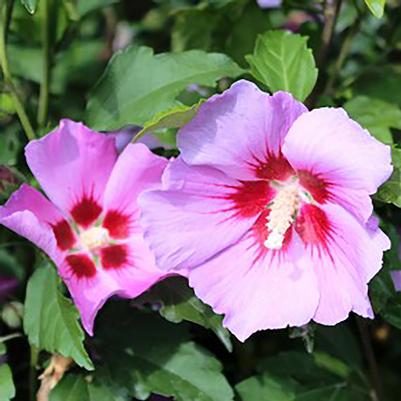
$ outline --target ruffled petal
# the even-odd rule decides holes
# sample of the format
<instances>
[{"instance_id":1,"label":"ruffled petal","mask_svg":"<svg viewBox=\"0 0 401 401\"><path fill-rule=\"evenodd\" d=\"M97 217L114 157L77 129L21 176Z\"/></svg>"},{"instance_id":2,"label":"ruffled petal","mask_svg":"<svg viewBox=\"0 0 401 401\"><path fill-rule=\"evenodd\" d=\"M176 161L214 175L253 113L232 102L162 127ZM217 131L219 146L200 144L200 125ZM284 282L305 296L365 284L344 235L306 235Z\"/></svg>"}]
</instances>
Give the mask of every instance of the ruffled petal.
<instances>
[{"instance_id":1,"label":"ruffled petal","mask_svg":"<svg viewBox=\"0 0 401 401\"><path fill-rule=\"evenodd\" d=\"M329 202L337 203L344 207L365 223L372 213L372 203L369 195L373 194L382 183L388 179L392 172L390 147L384 145L375 139L355 122L351 120L343 109L321 108L304 114L295 121L284 141L282 152L294 169L301 173L301 182L317 201L322 203Z\"/></svg>"},{"instance_id":2,"label":"ruffled petal","mask_svg":"<svg viewBox=\"0 0 401 401\"><path fill-rule=\"evenodd\" d=\"M208 101L201 105L197 114L192 120L179 131L177 141L184 161L192 165L210 165L237 179L250 180L261 178L279 178L282 174L290 172L288 164L282 159L280 151L281 145L292 123L303 113L308 110L288 93L278 92L271 96L259 90L253 83L243 80L234 84L222 94L211 97ZM278 177L272 176L273 171L280 175Z\"/></svg>"},{"instance_id":3,"label":"ruffled petal","mask_svg":"<svg viewBox=\"0 0 401 401\"><path fill-rule=\"evenodd\" d=\"M145 238L150 244L151 248L155 253L158 266L164 270L180 269L194 266L204 261L226 247L238 241L252 225L271 198L272 191L266 182L242 182L231 179L216 169L204 166L195 167L186 165L180 158L169 164L163 176L163 191L152 191L141 194L139 198L139 203L142 209L142 216L141 221L145 231Z\"/></svg>"},{"instance_id":4,"label":"ruffled petal","mask_svg":"<svg viewBox=\"0 0 401 401\"><path fill-rule=\"evenodd\" d=\"M351 214L338 205L332 204L326 204L319 207L325 215L329 224L326 241L322 247L312 241L308 241L308 238L317 238L310 235L306 237L306 253L310 258L310 265L316 273L319 282L320 296L319 306L314 317L315 321L322 324L333 325L347 318L350 312L352 311L364 317L374 317L368 296L368 288L367 284L370 280L380 269L382 265L383 252L390 247L389 239L378 228L374 231L369 227L361 223ZM310 233L319 231L314 225L319 225L321 220L305 218L312 226L305 230Z\"/></svg>"},{"instance_id":5,"label":"ruffled petal","mask_svg":"<svg viewBox=\"0 0 401 401\"><path fill-rule=\"evenodd\" d=\"M319 301L319 292L314 271L309 264L309 260L304 258L304 248L295 232L285 252L260 251L259 245L254 239L251 231L244 239L189 272L189 283L194 289L197 296L212 307L216 313L225 314L224 324L239 340L244 341L253 333L259 330L284 328L288 326L301 326L309 322L313 317Z\"/></svg>"},{"instance_id":6,"label":"ruffled petal","mask_svg":"<svg viewBox=\"0 0 401 401\"><path fill-rule=\"evenodd\" d=\"M59 254L62 250L57 248L57 242L53 228L57 223L65 221L63 216L57 208L50 202L37 190L25 184L23 184L10 198L6 204L0 208L0 223L20 235L28 239L50 256L56 263L58 259Z\"/></svg>"},{"instance_id":7,"label":"ruffled petal","mask_svg":"<svg viewBox=\"0 0 401 401\"><path fill-rule=\"evenodd\" d=\"M104 190L117 157L114 138L90 130L82 124L67 120L62 120L58 128L43 138L32 141L26 146L26 156L29 167L50 199L62 210L70 213L76 222L83 226L88 226L100 215Z\"/></svg>"}]
</instances>

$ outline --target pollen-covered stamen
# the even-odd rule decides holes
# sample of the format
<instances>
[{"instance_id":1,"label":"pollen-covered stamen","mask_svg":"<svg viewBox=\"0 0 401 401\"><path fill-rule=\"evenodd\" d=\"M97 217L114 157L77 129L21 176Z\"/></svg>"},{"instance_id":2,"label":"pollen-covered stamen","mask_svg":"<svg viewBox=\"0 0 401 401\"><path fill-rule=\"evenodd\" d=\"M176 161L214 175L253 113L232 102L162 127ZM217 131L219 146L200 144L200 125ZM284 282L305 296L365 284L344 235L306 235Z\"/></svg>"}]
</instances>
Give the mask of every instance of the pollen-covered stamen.
<instances>
[{"instance_id":1,"label":"pollen-covered stamen","mask_svg":"<svg viewBox=\"0 0 401 401\"><path fill-rule=\"evenodd\" d=\"M264 243L265 246L270 249L281 249L283 244L286 232L294 221L296 212L300 204L301 197L298 185L295 182L279 189L269 208L270 212L267 217L266 227L268 228L269 233L268 237Z\"/></svg>"},{"instance_id":2,"label":"pollen-covered stamen","mask_svg":"<svg viewBox=\"0 0 401 401\"><path fill-rule=\"evenodd\" d=\"M109 240L109 234L107 229L103 227L93 227L88 230L82 232L79 237L82 245L88 250L92 250L102 246L108 244Z\"/></svg>"}]
</instances>

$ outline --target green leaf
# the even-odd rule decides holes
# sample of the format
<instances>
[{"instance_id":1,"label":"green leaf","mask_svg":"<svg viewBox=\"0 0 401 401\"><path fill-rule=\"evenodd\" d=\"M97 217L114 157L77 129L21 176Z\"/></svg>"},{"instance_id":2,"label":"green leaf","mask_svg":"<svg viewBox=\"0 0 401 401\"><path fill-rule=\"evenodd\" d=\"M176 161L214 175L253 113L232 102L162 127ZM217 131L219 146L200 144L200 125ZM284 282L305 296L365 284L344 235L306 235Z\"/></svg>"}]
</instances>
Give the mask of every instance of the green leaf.
<instances>
[{"instance_id":1,"label":"green leaf","mask_svg":"<svg viewBox=\"0 0 401 401\"><path fill-rule=\"evenodd\" d=\"M126 398L115 393L105 385L95 382L88 382L81 376L69 374L64 377L52 391L49 398L49 401L124 401Z\"/></svg>"},{"instance_id":2,"label":"green leaf","mask_svg":"<svg viewBox=\"0 0 401 401\"><path fill-rule=\"evenodd\" d=\"M233 392L222 372L222 367L220 362L206 350L187 340L188 336L181 325L175 325L166 321L154 314L135 314L130 308L122 316L115 309L109 308L111 314L109 319L104 320L104 312L100 323L97 337L101 342L102 357L106 364L101 373L104 377L98 379L103 383L108 381L127 389L131 396L144 400L152 393L173 397L177 401L233 401ZM118 321L118 325L112 323Z\"/></svg>"},{"instance_id":3,"label":"green leaf","mask_svg":"<svg viewBox=\"0 0 401 401\"><path fill-rule=\"evenodd\" d=\"M229 332L222 326L222 317L214 313L211 308L203 303L195 296L193 290L188 285L186 279L175 277L165 280L153 288L145 297L146 300L153 299L163 304L159 311L164 318L175 323L179 323L183 321L187 321L195 323L213 331L230 353L232 350L232 345Z\"/></svg>"},{"instance_id":4,"label":"green leaf","mask_svg":"<svg viewBox=\"0 0 401 401\"><path fill-rule=\"evenodd\" d=\"M92 128L100 130L110 130L117 129L130 124L143 125L158 113L178 105L176 98L189 84L197 84L209 86L214 86L216 81L224 77L236 77L243 73L242 69L225 55L216 53L207 53L199 50L195 50L179 53L167 53L154 55L152 49L145 47L130 47L114 56L110 62L104 74L90 95L87 107L87 122Z\"/></svg>"},{"instance_id":5,"label":"green leaf","mask_svg":"<svg viewBox=\"0 0 401 401\"><path fill-rule=\"evenodd\" d=\"M68 375L58 384L50 394L49 401L89 401L89 395L88 391L87 384L84 379L80 376L72 375Z\"/></svg>"},{"instance_id":6,"label":"green leaf","mask_svg":"<svg viewBox=\"0 0 401 401\"><path fill-rule=\"evenodd\" d=\"M0 361L0 401L8 401L15 397L15 387L13 381L11 369L9 368L8 364L3 363L2 365ZM4 355L6 352L6 348L4 343L0 342L0 355Z\"/></svg>"},{"instance_id":7,"label":"green leaf","mask_svg":"<svg viewBox=\"0 0 401 401\"><path fill-rule=\"evenodd\" d=\"M345 362L352 367L359 368L362 366L363 362L361 350L353 332L351 331L346 323L341 323L334 326L323 326L321 325L317 326L316 337L316 342L319 346L319 349L325 352L330 352L331 355L335 356Z\"/></svg>"},{"instance_id":8,"label":"green leaf","mask_svg":"<svg viewBox=\"0 0 401 401\"><path fill-rule=\"evenodd\" d=\"M386 203L391 203L401 208L401 149L393 148L392 151L392 162L394 169L390 179L381 186L378 192L375 196L375 199L379 200Z\"/></svg>"},{"instance_id":9,"label":"green leaf","mask_svg":"<svg viewBox=\"0 0 401 401\"><path fill-rule=\"evenodd\" d=\"M393 140L390 128L401 129L401 110L397 105L389 103L379 99L376 99L365 96L358 96L344 104L344 108L350 115L354 119L361 124L364 128L368 129L375 138L387 144L392 144Z\"/></svg>"},{"instance_id":10,"label":"green leaf","mask_svg":"<svg viewBox=\"0 0 401 401\"><path fill-rule=\"evenodd\" d=\"M322 353L318 353L308 354L304 352L291 351L287 352L282 352L275 356L263 360L258 367L258 371L263 373L268 372L277 376L289 376L293 379L303 383L311 383L330 382L334 380L338 380L338 377L343 378L344 365L340 360L333 358L325 358Z\"/></svg>"},{"instance_id":11,"label":"green leaf","mask_svg":"<svg viewBox=\"0 0 401 401\"><path fill-rule=\"evenodd\" d=\"M153 133L159 130L165 130L171 128L180 128L189 122L195 115L198 110L200 105L203 102L199 102L192 106L179 105L167 111L164 111L155 115L153 119L145 123L141 131L138 132L132 141L134 142L148 133ZM161 140L163 140L163 134L157 137ZM174 143L167 143L175 147L175 140Z\"/></svg>"},{"instance_id":12,"label":"green leaf","mask_svg":"<svg viewBox=\"0 0 401 401\"><path fill-rule=\"evenodd\" d=\"M38 0L21 0L22 5L24 6L27 11L31 14L34 14L36 11L38 3Z\"/></svg>"},{"instance_id":13,"label":"green leaf","mask_svg":"<svg viewBox=\"0 0 401 401\"><path fill-rule=\"evenodd\" d=\"M391 298L387 303L385 308L380 312L381 316L388 322L399 329L401 329L401 294L397 294Z\"/></svg>"},{"instance_id":14,"label":"green leaf","mask_svg":"<svg viewBox=\"0 0 401 401\"><path fill-rule=\"evenodd\" d=\"M80 366L90 370L94 369L92 363L83 345L84 338L84 334L78 322L79 315L74 305L66 298L62 294L60 290L60 280L55 270L51 267L49 263L45 263L45 265L37 269L28 282L27 291L25 302L24 321L24 330L28 337L30 344L52 353L56 352L66 357L71 357Z\"/></svg>"},{"instance_id":15,"label":"green leaf","mask_svg":"<svg viewBox=\"0 0 401 401\"><path fill-rule=\"evenodd\" d=\"M307 38L287 31L269 31L264 34L258 36L253 54L245 58L251 66L251 74L258 80L267 86L273 92L281 90L287 91L293 94L293 96L302 101L310 94L316 82L318 73L313 56L312 51L307 48Z\"/></svg>"},{"instance_id":16,"label":"green leaf","mask_svg":"<svg viewBox=\"0 0 401 401\"><path fill-rule=\"evenodd\" d=\"M15 387L13 381L11 370L8 365L9 364L4 364L0 366L0 400L5 401L12 400L15 396Z\"/></svg>"},{"instance_id":17,"label":"green leaf","mask_svg":"<svg viewBox=\"0 0 401 401\"><path fill-rule=\"evenodd\" d=\"M245 380L236 385L236 389L240 396L241 401L295 401L296 393L295 395L296 383L289 379L285 379L266 374L259 376L255 376Z\"/></svg>"},{"instance_id":18,"label":"green leaf","mask_svg":"<svg viewBox=\"0 0 401 401\"><path fill-rule=\"evenodd\" d=\"M384 8L386 1L387 0L365 0L365 2L371 12L375 17L380 18L383 16L384 12Z\"/></svg>"},{"instance_id":19,"label":"green leaf","mask_svg":"<svg viewBox=\"0 0 401 401\"><path fill-rule=\"evenodd\" d=\"M241 396L241 401L320 401L324 400L337 401L360 401L368 399L370 389L366 388L368 381L362 372L354 368L326 353L320 353L309 354L297 352L286 352L266 359L258 368L260 375L247 380L236 387Z\"/></svg>"}]
</instances>

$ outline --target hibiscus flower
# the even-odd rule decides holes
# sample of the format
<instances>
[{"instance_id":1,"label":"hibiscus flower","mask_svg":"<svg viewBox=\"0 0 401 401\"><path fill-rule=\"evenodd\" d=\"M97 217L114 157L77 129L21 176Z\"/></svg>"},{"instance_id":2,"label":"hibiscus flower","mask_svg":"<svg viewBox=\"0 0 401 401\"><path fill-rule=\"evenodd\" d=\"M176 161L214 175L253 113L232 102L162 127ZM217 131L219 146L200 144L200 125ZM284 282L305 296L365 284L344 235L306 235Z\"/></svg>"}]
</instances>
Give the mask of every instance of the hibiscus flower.
<instances>
[{"instance_id":1,"label":"hibiscus flower","mask_svg":"<svg viewBox=\"0 0 401 401\"><path fill-rule=\"evenodd\" d=\"M63 119L58 128L43 138L29 143L26 148L26 157L28 165L49 199L29 185L23 185L0 210L0 223L31 241L45 252L54 261L80 312L84 327L89 334L93 334L93 325L96 314L109 297L116 295L123 297L136 297L165 275L157 267L153 256L143 238L142 230L138 220L140 211L137 202L138 195L144 190L157 188L166 163L165 159L154 155L142 144L128 145L118 157L114 138L92 131L82 124Z\"/></svg>"},{"instance_id":2,"label":"hibiscus flower","mask_svg":"<svg viewBox=\"0 0 401 401\"><path fill-rule=\"evenodd\" d=\"M288 93L278 92L271 96L261 91L251 82L239 81L221 95L215 95L202 105L194 119L179 131L178 140L181 156L168 165L162 179L164 188L142 194L138 200L143 210L142 223L148 240L162 269L188 269L189 281L198 297L211 306L218 313L225 314L224 325L242 341L257 330L301 326L312 320L322 324L333 325L345 319L351 311L365 317L373 317L367 283L381 268L383 251L389 247L389 240L379 228L368 222L373 210L370 196L392 173L390 148L379 142L349 117L343 109L323 108L310 111Z\"/></svg>"}]
</instances>

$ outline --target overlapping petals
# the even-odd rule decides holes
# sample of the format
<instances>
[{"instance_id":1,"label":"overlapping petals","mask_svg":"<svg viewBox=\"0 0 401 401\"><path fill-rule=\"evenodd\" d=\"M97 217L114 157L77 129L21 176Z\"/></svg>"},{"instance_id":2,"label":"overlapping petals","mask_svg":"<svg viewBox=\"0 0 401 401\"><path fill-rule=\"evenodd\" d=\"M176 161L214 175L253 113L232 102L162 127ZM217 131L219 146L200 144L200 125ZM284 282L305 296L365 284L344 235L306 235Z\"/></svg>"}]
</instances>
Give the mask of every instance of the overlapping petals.
<instances>
[{"instance_id":1,"label":"overlapping petals","mask_svg":"<svg viewBox=\"0 0 401 401\"><path fill-rule=\"evenodd\" d=\"M169 270L175 267L188 270L190 283L199 297L225 316L224 324L240 339L244 340L256 330L302 325L312 320L325 324L334 324L346 318L351 311L366 317L373 317L367 293L367 283L381 267L383 251L389 247L388 238L369 220L372 210L370 196L392 173L390 149L374 139L340 109L320 109L310 112L290 95L282 92L269 96L247 81L239 81L224 93L213 97L202 106L193 120L179 132L178 142L182 155L168 167L163 177L163 189L140 195L145 233L162 269Z\"/></svg>"},{"instance_id":2,"label":"overlapping petals","mask_svg":"<svg viewBox=\"0 0 401 401\"><path fill-rule=\"evenodd\" d=\"M45 191L50 201L37 190L24 184L0 210L0 223L29 239L48 254L56 264L60 274L66 283L73 299L80 311L83 324L88 333L92 334L95 315L110 296L136 297L165 275L156 266L153 254L144 240L139 220L140 213L137 198L142 191L159 188L162 171L166 164L165 159L155 156L142 144L128 145L118 158L114 138L91 131L81 124L63 119L59 128L42 139L31 142L26 149L27 163Z\"/></svg>"}]
</instances>

